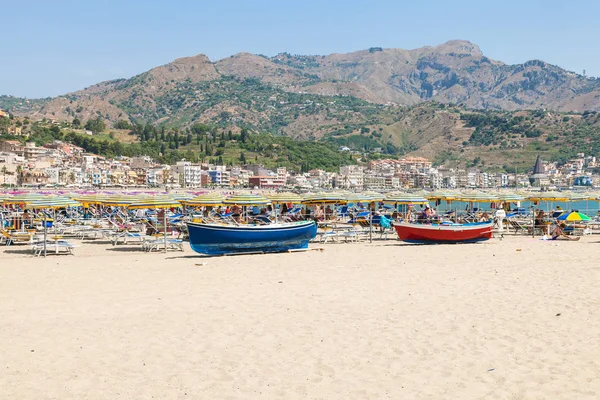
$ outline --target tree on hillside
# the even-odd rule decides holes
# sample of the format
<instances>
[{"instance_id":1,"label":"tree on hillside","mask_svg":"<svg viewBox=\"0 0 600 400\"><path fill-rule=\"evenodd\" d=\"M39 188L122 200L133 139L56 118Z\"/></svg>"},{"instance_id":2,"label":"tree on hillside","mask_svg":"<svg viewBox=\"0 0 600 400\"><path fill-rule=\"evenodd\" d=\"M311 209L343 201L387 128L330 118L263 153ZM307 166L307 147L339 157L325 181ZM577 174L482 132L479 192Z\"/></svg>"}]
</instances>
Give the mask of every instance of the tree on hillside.
<instances>
[{"instance_id":1,"label":"tree on hillside","mask_svg":"<svg viewBox=\"0 0 600 400\"><path fill-rule=\"evenodd\" d=\"M131 129L131 126L129 122L125 120L119 120L114 126L115 129Z\"/></svg>"},{"instance_id":2,"label":"tree on hillside","mask_svg":"<svg viewBox=\"0 0 600 400\"><path fill-rule=\"evenodd\" d=\"M241 152L239 158L239 159L241 163L242 164L246 164L247 160L246 159L245 153L243 152Z\"/></svg>"},{"instance_id":3,"label":"tree on hillside","mask_svg":"<svg viewBox=\"0 0 600 400\"><path fill-rule=\"evenodd\" d=\"M81 120L78 118L74 118L72 122L72 126L75 128L80 128L81 126Z\"/></svg>"},{"instance_id":4,"label":"tree on hillside","mask_svg":"<svg viewBox=\"0 0 600 400\"><path fill-rule=\"evenodd\" d=\"M244 127L241 131L240 140L242 143L246 143L248 136L248 130L245 128Z\"/></svg>"},{"instance_id":5,"label":"tree on hillside","mask_svg":"<svg viewBox=\"0 0 600 400\"><path fill-rule=\"evenodd\" d=\"M88 120L88 121L85 126L85 129L91 131L96 134L99 133L103 132L106 128L105 122L99 117L97 118L92 120Z\"/></svg>"}]
</instances>

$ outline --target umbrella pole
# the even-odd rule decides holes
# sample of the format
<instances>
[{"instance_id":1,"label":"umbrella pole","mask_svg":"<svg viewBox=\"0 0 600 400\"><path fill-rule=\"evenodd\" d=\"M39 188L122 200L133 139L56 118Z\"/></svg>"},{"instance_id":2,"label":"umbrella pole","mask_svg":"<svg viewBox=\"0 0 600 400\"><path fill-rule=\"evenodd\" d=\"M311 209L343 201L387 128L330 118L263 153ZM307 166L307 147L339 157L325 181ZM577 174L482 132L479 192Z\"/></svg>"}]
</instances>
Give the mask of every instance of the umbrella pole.
<instances>
[{"instance_id":1,"label":"umbrella pole","mask_svg":"<svg viewBox=\"0 0 600 400\"><path fill-rule=\"evenodd\" d=\"M44 225L44 257L48 256L47 255L47 220L45 212L43 221Z\"/></svg>"},{"instance_id":2,"label":"umbrella pole","mask_svg":"<svg viewBox=\"0 0 600 400\"><path fill-rule=\"evenodd\" d=\"M166 213L166 209L164 209L163 217L164 229L164 249L164 253L167 253L167 222Z\"/></svg>"}]
</instances>

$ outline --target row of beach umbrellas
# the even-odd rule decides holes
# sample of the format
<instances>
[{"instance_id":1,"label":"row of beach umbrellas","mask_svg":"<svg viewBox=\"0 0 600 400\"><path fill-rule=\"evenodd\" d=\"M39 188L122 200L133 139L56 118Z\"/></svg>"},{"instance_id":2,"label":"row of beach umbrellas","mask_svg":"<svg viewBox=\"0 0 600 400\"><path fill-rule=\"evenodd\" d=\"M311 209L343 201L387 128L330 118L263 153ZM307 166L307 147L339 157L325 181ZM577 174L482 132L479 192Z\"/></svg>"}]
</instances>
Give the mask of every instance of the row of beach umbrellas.
<instances>
[{"instance_id":1,"label":"row of beach umbrellas","mask_svg":"<svg viewBox=\"0 0 600 400\"><path fill-rule=\"evenodd\" d=\"M227 196L217 192L206 193L195 196L188 194L157 194L153 195L143 194L132 195L95 193L52 196L31 192L12 195L0 194L0 203L6 205L14 204L37 205L41 208L45 207L56 208L96 205L135 208L166 208L184 206L256 205L290 203L295 204L335 204L381 202L392 204L424 204L430 201L485 203L533 201L573 202L591 200L600 200L600 195L593 193L559 192L547 192L527 193L507 192L493 193L478 191L435 191L414 193L396 192L384 194L373 192L354 193L350 192L321 192L303 196L290 192L267 193L264 196L250 193L240 193Z\"/></svg>"}]
</instances>

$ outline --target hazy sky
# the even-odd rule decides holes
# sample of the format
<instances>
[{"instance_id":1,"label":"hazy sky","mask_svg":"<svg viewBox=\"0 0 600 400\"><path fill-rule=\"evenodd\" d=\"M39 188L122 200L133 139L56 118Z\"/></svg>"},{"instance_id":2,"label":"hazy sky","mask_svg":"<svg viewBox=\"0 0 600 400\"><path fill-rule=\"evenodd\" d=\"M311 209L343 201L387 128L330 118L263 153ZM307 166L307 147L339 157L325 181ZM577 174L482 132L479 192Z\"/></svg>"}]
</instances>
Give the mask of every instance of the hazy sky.
<instances>
[{"instance_id":1,"label":"hazy sky","mask_svg":"<svg viewBox=\"0 0 600 400\"><path fill-rule=\"evenodd\" d=\"M181 57L203 53L215 60L243 51L271 56L284 51L294 54L323 54L348 52L375 46L404 48L408 49L442 43L452 39L465 39L477 44L488 57L510 63L519 63L532 59L540 59L579 73L586 69L588 75L600 76L600 25L597 21L600 11L600 1L511 0L495 1L480 0L390 1L329 1L325 0L277 1L194 1L110 0L74 1L60 0L16 1L0 0L1 19L0 24L0 94L33 97L53 96L80 89L103 80L129 77Z\"/></svg>"}]
</instances>

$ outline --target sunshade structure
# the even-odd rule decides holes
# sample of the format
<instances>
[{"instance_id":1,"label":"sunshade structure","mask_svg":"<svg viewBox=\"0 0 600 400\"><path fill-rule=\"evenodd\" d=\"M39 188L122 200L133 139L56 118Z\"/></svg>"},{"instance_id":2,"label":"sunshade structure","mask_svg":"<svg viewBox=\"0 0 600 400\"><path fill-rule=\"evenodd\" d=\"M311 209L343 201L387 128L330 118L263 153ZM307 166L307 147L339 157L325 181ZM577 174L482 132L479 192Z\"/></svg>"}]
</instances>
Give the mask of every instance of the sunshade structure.
<instances>
[{"instance_id":1,"label":"sunshade structure","mask_svg":"<svg viewBox=\"0 0 600 400\"><path fill-rule=\"evenodd\" d=\"M345 202L353 204L358 203L369 203L373 201L375 201L371 195L367 193L351 193L345 196Z\"/></svg>"},{"instance_id":2,"label":"sunshade structure","mask_svg":"<svg viewBox=\"0 0 600 400\"><path fill-rule=\"evenodd\" d=\"M525 197L517 193L512 193L509 192L505 193L498 193L496 196L499 201L506 202L517 202L524 201Z\"/></svg>"},{"instance_id":3,"label":"sunshade structure","mask_svg":"<svg viewBox=\"0 0 600 400\"><path fill-rule=\"evenodd\" d=\"M366 192L362 192L362 194L370 197L371 201L381 202L386 197L382 194L374 191L364 191Z\"/></svg>"},{"instance_id":4,"label":"sunshade structure","mask_svg":"<svg viewBox=\"0 0 600 400\"><path fill-rule=\"evenodd\" d=\"M26 204L25 208L34 209L57 209L82 206L80 203L67 197L59 196L48 196L48 197L35 201Z\"/></svg>"},{"instance_id":5,"label":"sunshade structure","mask_svg":"<svg viewBox=\"0 0 600 400\"><path fill-rule=\"evenodd\" d=\"M146 196L135 199L131 199L130 201L126 206L127 208L132 209L157 209L174 208L181 207L181 203L169 196Z\"/></svg>"},{"instance_id":6,"label":"sunshade structure","mask_svg":"<svg viewBox=\"0 0 600 400\"><path fill-rule=\"evenodd\" d=\"M123 207L127 207L137 199L133 196L113 195L112 196L108 196L103 199L99 204L104 206Z\"/></svg>"},{"instance_id":7,"label":"sunshade structure","mask_svg":"<svg viewBox=\"0 0 600 400\"><path fill-rule=\"evenodd\" d=\"M428 204L429 200L421 196L415 194L405 193L395 192L397 193L390 193L384 198L383 202L387 204Z\"/></svg>"},{"instance_id":8,"label":"sunshade structure","mask_svg":"<svg viewBox=\"0 0 600 400\"><path fill-rule=\"evenodd\" d=\"M24 193L22 194L18 194L7 198L3 200L3 204L28 204L37 201L43 200L46 196L40 194L34 193Z\"/></svg>"},{"instance_id":9,"label":"sunshade structure","mask_svg":"<svg viewBox=\"0 0 600 400\"><path fill-rule=\"evenodd\" d=\"M208 193L204 194L201 194L190 199L181 200L181 203L186 206L193 207L215 207L223 205L224 198L221 194L217 193Z\"/></svg>"},{"instance_id":10,"label":"sunshade structure","mask_svg":"<svg viewBox=\"0 0 600 400\"><path fill-rule=\"evenodd\" d=\"M247 194L235 194L228 197L223 201L223 204L231 205L246 206L264 205L271 204L270 200L264 197L259 195L246 193Z\"/></svg>"},{"instance_id":11,"label":"sunshade structure","mask_svg":"<svg viewBox=\"0 0 600 400\"><path fill-rule=\"evenodd\" d=\"M544 192L532 193L527 196L527 200L532 201L569 201L568 195L564 193L557 192L553 192Z\"/></svg>"},{"instance_id":12,"label":"sunshade structure","mask_svg":"<svg viewBox=\"0 0 600 400\"><path fill-rule=\"evenodd\" d=\"M482 192L467 192L459 194L457 200L465 202L474 203L492 203L498 201L498 197L488 193Z\"/></svg>"},{"instance_id":13,"label":"sunshade structure","mask_svg":"<svg viewBox=\"0 0 600 400\"><path fill-rule=\"evenodd\" d=\"M335 204L346 203L346 195L339 193L327 193L323 192L307 196L302 203L307 205L316 204Z\"/></svg>"},{"instance_id":14,"label":"sunshade structure","mask_svg":"<svg viewBox=\"0 0 600 400\"><path fill-rule=\"evenodd\" d=\"M167 209L175 207L181 207L181 203L169 196L148 196L134 200L125 206L128 208L131 209ZM163 233L164 243L164 252L167 253L167 224L166 211L163 215L163 219L164 229Z\"/></svg>"},{"instance_id":15,"label":"sunshade structure","mask_svg":"<svg viewBox=\"0 0 600 400\"><path fill-rule=\"evenodd\" d=\"M564 221L590 221L591 219L590 217L582 213L576 212L572 212L568 213L565 213L557 218L557 220Z\"/></svg>"},{"instance_id":16,"label":"sunshade structure","mask_svg":"<svg viewBox=\"0 0 600 400\"><path fill-rule=\"evenodd\" d=\"M301 196L295 193L289 192L283 192L279 193L273 193L267 195L268 199L275 204L299 204L304 200Z\"/></svg>"},{"instance_id":17,"label":"sunshade structure","mask_svg":"<svg viewBox=\"0 0 600 400\"><path fill-rule=\"evenodd\" d=\"M591 193L584 193L568 192L563 194L567 197L569 202L574 202L591 200L595 199L595 196Z\"/></svg>"},{"instance_id":18,"label":"sunshade structure","mask_svg":"<svg viewBox=\"0 0 600 400\"><path fill-rule=\"evenodd\" d=\"M459 195L457 193L449 191L435 191L430 193L425 196L424 197L430 200L451 201L457 200Z\"/></svg>"},{"instance_id":19,"label":"sunshade structure","mask_svg":"<svg viewBox=\"0 0 600 400\"><path fill-rule=\"evenodd\" d=\"M83 204L84 207L88 207L91 203L95 205L100 204L110 196L103 194L76 194L71 196L70 196L73 200L77 201Z\"/></svg>"}]
</instances>

